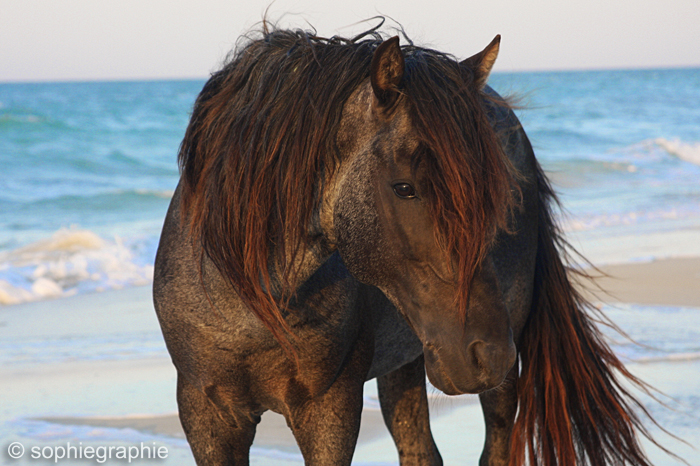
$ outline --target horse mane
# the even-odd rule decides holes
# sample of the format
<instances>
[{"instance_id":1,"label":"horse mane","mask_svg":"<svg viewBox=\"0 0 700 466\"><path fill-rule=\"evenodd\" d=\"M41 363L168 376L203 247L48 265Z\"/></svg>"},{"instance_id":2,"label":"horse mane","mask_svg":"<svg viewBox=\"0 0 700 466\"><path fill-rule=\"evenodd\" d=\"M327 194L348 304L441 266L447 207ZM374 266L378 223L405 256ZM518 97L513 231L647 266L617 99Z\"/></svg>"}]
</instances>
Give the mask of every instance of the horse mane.
<instances>
[{"instance_id":1,"label":"horse mane","mask_svg":"<svg viewBox=\"0 0 700 466\"><path fill-rule=\"evenodd\" d=\"M320 200L320 185L342 159L335 140L345 102L359 85L368 79L373 52L383 39L373 28L355 39L318 38L312 32L279 30L265 31L235 51L221 70L213 74L198 97L177 158L181 169L182 211L192 237L246 304L286 349L295 352L287 337L293 335L282 314L293 292L288 285L295 278L295 258L302 257L308 243L308 229ZM411 45L402 47L407 61L401 92L410 100L412 119L422 147L414 156L414 165L424 161L428 176L431 214L438 227L438 239L443 248L458 258L461 292L457 299L466 313L469 284L496 230L505 226L512 201L510 168L494 131L489 124L483 99L488 98L472 84L474 76L449 55Z\"/></svg>"}]
</instances>

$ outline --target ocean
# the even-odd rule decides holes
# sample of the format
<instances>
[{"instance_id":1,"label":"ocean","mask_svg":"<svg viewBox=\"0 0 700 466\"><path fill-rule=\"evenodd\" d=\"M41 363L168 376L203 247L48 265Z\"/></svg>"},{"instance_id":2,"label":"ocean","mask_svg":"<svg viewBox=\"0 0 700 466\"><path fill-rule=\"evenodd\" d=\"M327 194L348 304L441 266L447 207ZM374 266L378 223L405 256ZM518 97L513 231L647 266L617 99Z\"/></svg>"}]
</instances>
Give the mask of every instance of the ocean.
<instances>
[{"instance_id":1,"label":"ocean","mask_svg":"<svg viewBox=\"0 0 700 466\"><path fill-rule=\"evenodd\" d=\"M162 222L179 177L176 156L195 99L204 81L185 81L0 84L0 309L6 317L16 305L133 288L152 283L153 264ZM700 257L700 69L670 69L560 72L495 73L489 82L499 93L518 96L522 108L517 111L541 163L559 193L564 209L559 218L570 241L595 265L638 262L674 257ZM622 340L614 343L615 350L629 362L667 361L663 373L673 373L673 360L700 360L700 309L622 305L605 309L609 315L644 346L631 346ZM128 360L166 355L157 327L133 333L126 329L106 336L87 330L84 337L67 338L62 332L49 338L33 334L0 342L0 366L13 367L23 364L47 364L70 360ZM700 439L695 418L673 418L664 426L689 438ZM700 413L700 396L688 391L676 393L688 413ZM0 438L15 432L20 423L31 438L33 430L14 417L0 428ZM297 456L282 463L300 464ZM391 464L392 459L380 459L380 464ZM368 453L362 464L375 457Z\"/></svg>"},{"instance_id":2,"label":"ocean","mask_svg":"<svg viewBox=\"0 0 700 466\"><path fill-rule=\"evenodd\" d=\"M155 252L164 216L178 178L176 155L195 98L203 83L198 81L183 82L142 82L30 84L0 84L0 162L4 168L0 181L0 304L9 304L145 284L151 281Z\"/></svg>"}]
</instances>

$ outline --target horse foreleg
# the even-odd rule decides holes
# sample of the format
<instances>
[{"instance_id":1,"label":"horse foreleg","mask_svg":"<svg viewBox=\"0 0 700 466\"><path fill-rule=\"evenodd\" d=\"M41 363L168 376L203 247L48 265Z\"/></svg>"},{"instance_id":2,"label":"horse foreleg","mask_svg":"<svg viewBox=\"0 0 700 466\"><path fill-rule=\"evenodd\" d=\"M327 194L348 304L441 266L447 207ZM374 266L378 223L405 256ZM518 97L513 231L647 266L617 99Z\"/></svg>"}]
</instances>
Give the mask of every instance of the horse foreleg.
<instances>
[{"instance_id":1,"label":"horse foreleg","mask_svg":"<svg viewBox=\"0 0 700 466\"><path fill-rule=\"evenodd\" d=\"M335 385L322 396L292 409L288 418L288 422L293 432L305 461L305 465L350 465L355 448L359 431L362 406L362 388L348 390Z\"/></svg>"},{"instance_id":2,"label":"horse foreleg","mask_svg":"<svg viewBox=\"0 0 700 466\"><path fill-rule=\"evenodd\" d=\"M479 395L486 427L485 445L480 460L479 466L507 466L509 462L511 438L517 407L517 389L516 385L518 373L517 363L510 371L502 384L491 390L484 392Z\"/></svg>"},{"instance_id":3,"label":"horse foreleg","mask_svg":"<svg viewBox=\"0 0 700 466\"><path fill-rule=\"evenodd\" d=\"M240 419L234 419L231 414L221 411L202 391L186 382L182 377L178 375L177 396L180 419L188 441L197 464L210 466L217 465L249 466L249 452L255 433L256 423L242 415Z\"/></svg>"},{"instance_id":4,"label":"horse foreleg","mask_svg":"<svg viewBox=\"0 0 700 466\"><path fill-rule=\"evenodd\" d=\"M333 465L338 466L350 466L359 432L363 402L363 384L371 364L372 334L361 332L361 336L348 358L347 362L334 382L325 392L317 396L309 397L308 389L303 385L290 380L287 386L286 402L288 411L285 416L298 444L307 466Z\"/></svg>"},{"instance_id":5,"label":"horse foreleg","mask_svg":"<svg viewBox=\"0 0 700 466\"><path fill-rule=\"evenodd\" d=\"M426 380L423 355L421 354L417 359L392 372L377 378L379 398L384 419L396 445L402 466L417 465L442 465L442 459L435 443L430 429L429 416L426 388Z\"/></svg>"}]
</instances>

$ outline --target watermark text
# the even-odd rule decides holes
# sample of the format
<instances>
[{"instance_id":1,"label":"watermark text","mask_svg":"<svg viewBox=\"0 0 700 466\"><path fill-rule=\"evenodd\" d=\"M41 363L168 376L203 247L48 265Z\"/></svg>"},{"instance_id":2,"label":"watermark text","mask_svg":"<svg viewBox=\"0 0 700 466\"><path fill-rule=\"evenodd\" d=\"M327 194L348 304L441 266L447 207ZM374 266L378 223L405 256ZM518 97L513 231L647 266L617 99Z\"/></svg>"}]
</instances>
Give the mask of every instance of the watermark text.
<instances>
[{"instance_id":1,"label":"watermark text","mask_svg":"<svg viewBox=\"0 0 700 466\"><path fill-rule=\"evenodd\" d=\"M130 463L143 460L164 460L168 458L168 448L155 442L142 442L137 445L83 445L83 442L41 446L27 446L19 442L13 442L7 446L7 457L16 460L23 458L34 460L50 461L57 463L67 460L81 460L103 464L111 460L117 460Z\"/></svg>"}]
</instances>

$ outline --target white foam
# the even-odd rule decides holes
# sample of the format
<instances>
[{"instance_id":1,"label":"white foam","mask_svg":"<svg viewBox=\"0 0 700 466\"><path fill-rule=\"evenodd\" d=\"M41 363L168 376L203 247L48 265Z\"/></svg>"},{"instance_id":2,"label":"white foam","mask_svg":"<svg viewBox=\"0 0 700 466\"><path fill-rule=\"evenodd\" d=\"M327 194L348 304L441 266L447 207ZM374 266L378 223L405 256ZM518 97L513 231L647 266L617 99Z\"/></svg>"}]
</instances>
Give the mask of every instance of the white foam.
<instances>
[{"instance_id":1,"label":"white foam","mask_svg":"<svg viewBox=\"0 0 700 466\"><path fill-rule=\"evenodd\" d=\"M669 154L687 162L697 165L700 165L700 143L690 144L685 143L677 139L673 140L669 140L662 138L656 138L654 143Z\"/></svg>"},{"instance_id":2,"label":"white foam","mask_svg":"<svg viewBox=\"0 0 700 466\"><path fill-rule=\"evenodd\" d=\"M630 233L613 236L606 236L590 235L583 231L568 231L567 238L575 249L595 265L617 264L633 262L649 262L655 260L673 258L700 257L700 232L696 229L675 230L644 233Z\"/></svg>"},{"instance_id":3,"label":"white foam","mask_svg":"<svg viewBox=\"0 0 700 466\"><path fill-rule=\"evenodd\" d=\"M672 362L680 362L700 360L700 352L689 352L685 353L675 353L666 355L656 356L645 356L631 359L633 362L640 363Z\"/></svg>"},{"instance_id":4,"label":"white foam","mask_svg":"<svg viewBox=\"0 0 700 466\"><path fill-rule=\"evenodd\" d=\"M153 276L153 264L139 264L138 259L119 237L109 240L103 239L91 231L72 228L55 232L52 236L17 249L0 253L0 304L15 304L31 301L69 296L81 292L100 291L128 286L150 284Z\"/></svg>"},{"instance_id":5,"label":"white foam","mask_svg":"<svg viewBox=\"0 0 700 466\"><path fill-rule=\"evenodd\" d=\"M19 303L33 300L34 296L30 291L15 286L4 280L0 280L0 305L4 305L19 304Z\"/></svg>"},{"instance_id":6,"label":"white foam","mask_svg":"<svg viewBox=\"0 0 700 466\"><path fill-rule=\"evenodd\" d=\"M140 189L136 189L135 192L140 195L151 195L159 198L166 199L171 199L174 195L174 190L158 190Z\"/></svg>"},{"instance_id":7,"label":"white foam","mask_svg":"<svg viewBox=\"0 0 700 466\"><path fill-rule=\"evenodd\" d=\"M561 216L560 221L561 227L564 232L590 231L602 228L613 227L621 227L657 223L666 221L683 220L688 220L692 221L698 218L700 203L690 203L688 205L665 207L661 207L653 209L615 213L588 214L577 216Z\"/></svg>"}]
</instances>

